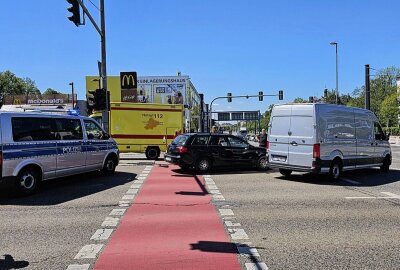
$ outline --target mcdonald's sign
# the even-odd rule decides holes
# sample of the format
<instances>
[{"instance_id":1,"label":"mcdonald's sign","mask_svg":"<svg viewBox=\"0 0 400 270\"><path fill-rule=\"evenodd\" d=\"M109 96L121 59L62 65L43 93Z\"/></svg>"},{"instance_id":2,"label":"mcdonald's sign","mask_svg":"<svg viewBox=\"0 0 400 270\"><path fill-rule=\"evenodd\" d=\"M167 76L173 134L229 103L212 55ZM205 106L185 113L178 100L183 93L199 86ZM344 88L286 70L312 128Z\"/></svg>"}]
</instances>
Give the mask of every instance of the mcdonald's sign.
<instances>
[{"instance_id":1,"label":"mcdonald's sign","mask_svg":"<svg viewBox=\"0 0 400 270\"><path fill-rule=\"evenodd\" d=\"M126 90L137 89L137 72L120 72L120 78L121 86L121 90Z\"/></svg>"}]
</instances>

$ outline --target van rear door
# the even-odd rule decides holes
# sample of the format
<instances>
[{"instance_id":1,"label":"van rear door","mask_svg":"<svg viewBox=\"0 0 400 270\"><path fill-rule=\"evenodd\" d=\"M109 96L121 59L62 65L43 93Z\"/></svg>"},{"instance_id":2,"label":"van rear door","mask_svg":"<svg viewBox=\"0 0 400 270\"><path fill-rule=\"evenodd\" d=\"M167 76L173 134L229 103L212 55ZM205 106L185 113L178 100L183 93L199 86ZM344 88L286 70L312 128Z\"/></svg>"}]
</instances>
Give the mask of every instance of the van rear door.
<instances>
[{"instance_id":1,"label":"van rear door","mask_svg":"<svg viewBox=\"0 0 400 270\"><path fill-rule=\"evenodd\" d=\"M289 134L290 134L288 146L288 164L290 165L304 167L311 167L313 158L313 145L315 142L315 136L314 121L312 113L308 115L296 115L297 110L292 110L292 115L290 121L291 125Z\"/></svg>"},{"instance_id":2,"label":"van rear door","mask_svg":"<svg viewBox=\"0 0 400 270\"><path fill-rule=\"evenodd\" d=\"M290 126L291 110L291 106L277 106L274 107L272 116L270 121L269 132L268 136L269 144L268 156L269 162L275 163L288 164L288 155L289 147L288 149Z\"/></svg>"}]
</instances>

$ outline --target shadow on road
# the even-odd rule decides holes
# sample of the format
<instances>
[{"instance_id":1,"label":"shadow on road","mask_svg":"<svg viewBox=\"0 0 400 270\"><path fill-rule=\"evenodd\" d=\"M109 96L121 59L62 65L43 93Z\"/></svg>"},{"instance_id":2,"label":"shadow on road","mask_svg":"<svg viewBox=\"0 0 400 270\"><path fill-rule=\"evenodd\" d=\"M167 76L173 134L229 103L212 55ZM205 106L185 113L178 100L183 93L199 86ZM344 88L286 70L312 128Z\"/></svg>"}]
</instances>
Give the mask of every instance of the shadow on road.
<instances>
[{"instance_id":1,"label":"shadow on road","mask_svg":"<svg viewBox=\"0 0 400 270\"><path fill-rule=\"evenodd\" d=\"M387 173L383 173L378 169L364 169L360 170L356 170L343 173L342 177L339 181L330 180L327 175L319 174L312 174L308 173L302 174L294 174L286 177L282 175L276 178L290 181L294 181L311 184L318 185L325 185L348 186L361 186L359 187L379 186L397 182L400 181L400 170L391 170ZM356 182L351 183L346 181L345 179L349 179Z\"/></svg>"},{"instance_id":2,"label":"shadow on road","mask_svg":"<svg viewBox=\"0 0 400 270\"><path fill-rule=\"evenodd\" d=\"M15 261L13 257L10 255L9 254L5 254L3 259L0 258L0 270L6 270L17 269L21 269L29 266L29 262L25 261Z\"/></svg>"},{"instance_id":3,"label":"shadow on road","mask_svg":"<svg viewBox=\"0 0 400 270\"><path fill-rule=\"evenodd\" d=\"M0 205L26 205L30 206L45 205L55 205L93 194L122 185L135 179L136 174L123 172L115 172L114 176L101 176L97 173L89 173L46 181L42 182L38 191L38 192L30 196L24 197L20 196L10 187L3 188L0 192Z\"/></svg>"}]
</instances>

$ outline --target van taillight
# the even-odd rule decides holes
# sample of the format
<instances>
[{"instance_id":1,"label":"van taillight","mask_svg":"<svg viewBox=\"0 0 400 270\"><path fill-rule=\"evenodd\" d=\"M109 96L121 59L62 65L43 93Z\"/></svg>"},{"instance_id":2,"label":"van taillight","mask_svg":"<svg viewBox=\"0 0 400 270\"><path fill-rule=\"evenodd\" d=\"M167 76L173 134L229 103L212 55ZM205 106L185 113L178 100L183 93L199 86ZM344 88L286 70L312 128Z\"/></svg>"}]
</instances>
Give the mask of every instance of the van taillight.
<instances>
[{"instance_id":1,"label":"van taillight","mask_svg":"<svg viewBox=\"0 0 400 270\"><path fill-rule=\"evenodd\" d=\"M178 152L180 153L184 153L188 152L188 148L181 146L182 147L177 147Z\"/></svg>"},{"instance_id":2,"label":"van taillight","mask_svg":"<svg viewBox=\"0 0 400 270\"><path fill-rule=\"evenodd\" d=\"M269 149L269 141L266 141L266 151L270 150Z\"/></svg>"},{"instance_id":3,"label":"van taillight","mask_svg":"<svg viewBox=\"0 0 400 270\"><path fill-rule=\"evenodd\" d=\"M313 158L320 158L320 144L314 144L313 147Z\"/></svg>"}]
</instances>

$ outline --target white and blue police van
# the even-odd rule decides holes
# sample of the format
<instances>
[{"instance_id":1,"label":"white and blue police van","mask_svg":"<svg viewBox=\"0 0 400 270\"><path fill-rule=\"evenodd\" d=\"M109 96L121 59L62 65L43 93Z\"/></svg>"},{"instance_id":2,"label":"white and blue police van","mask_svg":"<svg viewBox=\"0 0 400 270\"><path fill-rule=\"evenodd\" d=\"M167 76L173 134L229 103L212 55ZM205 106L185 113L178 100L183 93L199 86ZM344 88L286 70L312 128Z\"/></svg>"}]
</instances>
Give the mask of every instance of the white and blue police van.
<instances>
[{"instance_id":1,"label":"white and blue police van","mask_svg":"<svg viewBox=\"0 0 400 270\"><path fill-rule=\"evenodd\" d=\"M116 142L102 129L96 121L90 118L81 116L18 112L0 112L0 165L1 175L0 182L12 181L18 191L23 194L28 196L36 191L41 181L93 171L100 171L105 175L113 175L119 160L119 154Z\"/></svg>"}]
</instances>

